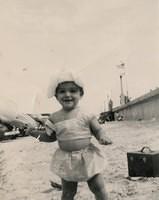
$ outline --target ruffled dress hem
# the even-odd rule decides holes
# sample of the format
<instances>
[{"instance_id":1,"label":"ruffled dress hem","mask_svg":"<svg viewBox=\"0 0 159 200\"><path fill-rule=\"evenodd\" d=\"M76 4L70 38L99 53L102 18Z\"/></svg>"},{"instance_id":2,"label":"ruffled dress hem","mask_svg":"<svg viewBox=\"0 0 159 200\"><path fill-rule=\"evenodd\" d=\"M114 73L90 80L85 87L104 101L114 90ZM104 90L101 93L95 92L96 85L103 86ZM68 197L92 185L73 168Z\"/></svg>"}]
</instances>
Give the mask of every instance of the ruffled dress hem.
<instances>
[{"instance_id":1,"label":"ruffled dress hem","mask_svg":"<svg viewBox=\"0 0 159 200\"><path fill-rule=\"evenodd\" d=\"M105 159L103 154L101 153L100 149L93 144L91 143L88 147L79 151L68 152L64 151L59 148L56 150L52 158L51 165L50 167L52 172L59 176L61 178L67 181L75 181L73 182L87 181L95 175L100 173L105 169L106 165Z\"/></svg>"}]
</instances>

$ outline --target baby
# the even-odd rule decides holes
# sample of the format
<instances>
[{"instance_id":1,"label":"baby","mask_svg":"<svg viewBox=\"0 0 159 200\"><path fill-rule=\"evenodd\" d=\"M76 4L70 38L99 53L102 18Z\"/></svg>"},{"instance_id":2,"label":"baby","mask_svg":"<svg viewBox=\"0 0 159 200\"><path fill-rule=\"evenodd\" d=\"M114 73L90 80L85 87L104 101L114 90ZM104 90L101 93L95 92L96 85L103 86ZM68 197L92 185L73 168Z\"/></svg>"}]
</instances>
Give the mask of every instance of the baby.
<instances>
[{"instance_id":1,"label":"baby","mask_svg":"<svg viewBox=\"0 0 159 200\"><path fill-rule=\"evenodd\" d=\"M55 152L52 159L51 166L51 170L61 178L62 184L62 200L73 200L76 193L77 189L78 182L85 181L87 182L90 189L94 194L96 200L108 200L107 194L105 188L104 179L101 172L105 169L105 161L101 151L96 145L91 142L91 138L94 136L102 145L107 145L112 143L110 139L106 137L105 131L98 122L96 116L91 114L86 113L80 108L79 103L82 98L84 94L84 89L83 84L80 79L71 73L61 73L61 75L54 81L49 89L49 93L48 95L50 98L54 96L60 104L62 108L58 111L51 114L49 118L46 122L46 134L38 136L41 141L48 141L52 142L57 140L59 148Z\"/></svg>"}]
</instances>

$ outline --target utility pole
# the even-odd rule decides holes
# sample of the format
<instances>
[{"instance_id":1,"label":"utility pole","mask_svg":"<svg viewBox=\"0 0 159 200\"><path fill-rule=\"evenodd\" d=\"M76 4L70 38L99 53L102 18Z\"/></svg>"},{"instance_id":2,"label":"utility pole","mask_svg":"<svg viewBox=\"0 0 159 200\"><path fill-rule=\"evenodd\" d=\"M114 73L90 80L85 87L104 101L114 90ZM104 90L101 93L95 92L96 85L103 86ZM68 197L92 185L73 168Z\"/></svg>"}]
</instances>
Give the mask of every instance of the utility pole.
<instances>
[{"instance_id":1,"label":"utility pole","mask_svg":"<svg viewBox=\"0 0 159 200\"><path fill-rule=\"evenodd\" d=\"M121 64L119 65L117 65L117 67L120 71L120 105L124 105L125 103L125 97L123 87L123 77L125 74L125 63L121 62Z\"/></svg>"},{"instance_id":2,"label":"utility pole","mask_svg":"<svg viewBox=\"0 0 159 200\"><path fill-rule=\"evenodd\" d=\"M120 87L121 91L120 96L120 104L123 105L125 104L125 97L123 89L123 75L125 74L120 74Z\"/></svg>"}]
</instances>

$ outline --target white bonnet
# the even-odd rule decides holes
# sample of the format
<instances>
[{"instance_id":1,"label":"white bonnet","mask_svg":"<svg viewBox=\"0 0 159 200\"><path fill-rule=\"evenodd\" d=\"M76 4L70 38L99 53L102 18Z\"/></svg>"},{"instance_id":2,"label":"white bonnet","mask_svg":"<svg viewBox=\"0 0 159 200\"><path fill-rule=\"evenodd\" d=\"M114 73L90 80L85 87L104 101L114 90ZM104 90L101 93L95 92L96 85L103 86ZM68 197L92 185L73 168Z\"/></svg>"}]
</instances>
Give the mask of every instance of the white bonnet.
<instances>
[{"instance_id":1,"label":"white bonnet","mask_svg":"<svg viewBox=\"0 0 159 200\"><path fill-rule=\"evenodd\" d=\"M63 82L70 81L74 82L76 84L82 88L84 88L84 85L81 79L75 72L67 71L63 71L55 75L51 78L47 93L48 98L53 98L51 97L55 96L56 89L59 84Z\"/></svg>"}]
</instances>

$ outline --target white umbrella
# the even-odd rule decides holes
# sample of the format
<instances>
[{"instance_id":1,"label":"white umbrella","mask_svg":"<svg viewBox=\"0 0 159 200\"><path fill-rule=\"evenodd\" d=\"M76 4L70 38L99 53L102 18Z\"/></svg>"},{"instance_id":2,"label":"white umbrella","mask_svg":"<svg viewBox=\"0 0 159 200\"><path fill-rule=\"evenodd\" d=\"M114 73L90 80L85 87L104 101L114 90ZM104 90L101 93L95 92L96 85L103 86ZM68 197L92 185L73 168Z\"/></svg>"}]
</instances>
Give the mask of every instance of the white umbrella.
<instances>
[{"instance_id":1,"label":"white umbrella","mask_svg":"<svg viewBox=\"0 0 159 200\"><path fill-rule=\"evenodd\" d=\"M11 120L11 124L15 126L15 127L22 128L27 127L34 128L38 127L38 122L31 117L27 114L21 113L22 114L18 114L16 118L16 120L15 118L12 122Z\"/></svg>"}]
</instances>

